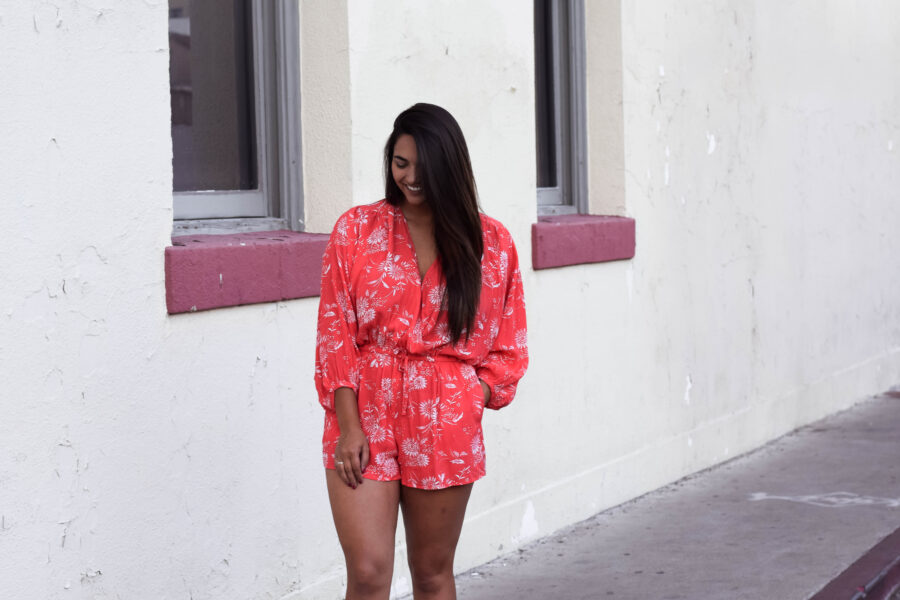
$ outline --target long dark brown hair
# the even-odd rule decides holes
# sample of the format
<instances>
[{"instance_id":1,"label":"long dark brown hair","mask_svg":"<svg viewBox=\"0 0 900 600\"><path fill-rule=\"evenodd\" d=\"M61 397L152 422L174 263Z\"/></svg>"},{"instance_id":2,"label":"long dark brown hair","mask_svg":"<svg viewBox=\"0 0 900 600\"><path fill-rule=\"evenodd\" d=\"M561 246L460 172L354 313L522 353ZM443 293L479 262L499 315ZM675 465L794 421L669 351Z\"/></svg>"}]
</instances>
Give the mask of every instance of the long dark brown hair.
<instances>
[{"instance_id":1,"label":"long dark brown hair","mask_svg":"<svg viewBox=\"0 0 900 600\"><path fill-rule=\"evenodd\" d=\"M445 281L445 304L452 343L456 344L465 332L467 339L475 318L481 294L481 259L483 251L482 229L475 183L465 139L457 122L449 112L439 106L423 103L418 103L404 111L395 119L392 132L384 148L384 173L386 185L385 197L391 205L400 206L404 201L404 195L393 179L391 167L395 143L402 134L410 135L415 141L418 158L416 180L423 188L424 197L433 214L434 237Z\"/></svg>"}]
</instances>

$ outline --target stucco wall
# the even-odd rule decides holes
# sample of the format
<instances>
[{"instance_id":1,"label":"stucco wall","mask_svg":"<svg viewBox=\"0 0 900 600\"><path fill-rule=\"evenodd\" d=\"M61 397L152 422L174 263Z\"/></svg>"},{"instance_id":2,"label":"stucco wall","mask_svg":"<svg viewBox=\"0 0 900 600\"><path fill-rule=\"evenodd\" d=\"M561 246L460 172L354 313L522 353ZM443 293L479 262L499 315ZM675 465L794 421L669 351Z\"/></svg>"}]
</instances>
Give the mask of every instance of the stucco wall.
<instances>
[{"instance_id":1,"label":"stucco wall","mask_svg":"<svg viewBox=\"0 0 900 600\"><path fill-rule=\"evenodd\" d=\"M352 191L350 85L350 72L347 7L347 0L304 0L300 6L300 33L301 41L300 58L302 142L302 151L304 167L305 231L328 232L341 214L352 206Z\"/></svg>"},{"instance_id":2,"label":"stucco wall","mask_svg":"<svg viewBox=\"0 0 900 600\"><path fill-rule=\"evenodd\" d=\"M898 189L900 182L900 87L894 66L900 53L900 9L890 3L799 2L754 7L738 1L672 6L661 1L588 6L588 23L619 12L621 31L621 104L623 194L590 202L637 218L637 255L632 261L532 272L528 231L535 218L531 11L507 1L351 2L301 4L305 189L309 229L324 229L343 207L381 197L380 152L395 114L417 100L441 103L455 114L467 136L484 209L507 224L519 245L528 302L532 366L512 407L485 417L489 477L476 484L456 561L461 570L656 486L735 455L900 380ZM5 180L0 207L0 367L5 379L0 429L0 598L338 598L343 584L342 559L330 519L320 461L321 412L312 389L315 298L167 317L162 262L172 219L166 3L83 4L72 1L57 5L0 2L0 123ZM597 98L617 60L589 56L588 92ZM613 169L592 167L591 193L618 189ZM588 110L592 137L605 130L601 115L617 112L608 96L602 110ZM402 543L397 552L395 591L407 590ZM595 137L588 147L611 147Z\"/></svg>"},{"instance_id":3,"label":"stucco wall","mask_svg":"<svg viewBox=\"0 0 900 600\"><path fill-rule=\"evenodd\" d=\"M172 230L172 184L168 76L167 3L71 3L0 3L0 129L4 132L0 155L5 180L0 205L0 367L4 380L0 426L0 586L1 598L278 598L325 575L340 551L332 533L320 461L321 414L311 386L316 299L244 307L169 317L165 310L163 252Z\"/></svg>"}]
</instances>

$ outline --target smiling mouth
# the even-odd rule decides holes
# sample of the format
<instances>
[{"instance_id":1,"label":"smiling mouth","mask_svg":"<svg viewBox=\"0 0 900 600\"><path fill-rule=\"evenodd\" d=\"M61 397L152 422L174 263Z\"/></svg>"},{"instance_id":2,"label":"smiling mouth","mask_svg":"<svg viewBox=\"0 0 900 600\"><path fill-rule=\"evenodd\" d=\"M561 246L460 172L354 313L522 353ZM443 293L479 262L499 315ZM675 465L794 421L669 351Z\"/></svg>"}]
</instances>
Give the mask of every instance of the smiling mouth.
<instances>
[{"instance_id":1,"label":"smiling mouth","mask_svg":"<svg viewBox=\"0 0 900 600\"><path fill-rule=\"evenodd\" d=\"M410 191L414 193L417 193L421 191L421 186L412 186L404 184L404 188L405 187Z\"/></svg>"}]
</instances>

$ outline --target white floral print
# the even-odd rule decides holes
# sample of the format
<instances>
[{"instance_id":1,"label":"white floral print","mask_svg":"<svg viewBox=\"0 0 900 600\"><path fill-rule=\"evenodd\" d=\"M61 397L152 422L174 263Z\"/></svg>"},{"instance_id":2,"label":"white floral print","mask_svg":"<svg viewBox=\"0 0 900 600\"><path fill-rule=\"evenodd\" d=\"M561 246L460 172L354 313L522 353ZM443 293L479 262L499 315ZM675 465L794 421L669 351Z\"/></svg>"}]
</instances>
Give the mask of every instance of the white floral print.
<instances>
[{"instance_id":1,"label":"white floral print","mask_svg":"<svg viewBox=\"0 0 900 600\"><path fill-rule=\"evenodd\" d=\"M483 244L481 299L473 328L459 343L451 346L446 311L445 285L439 259L421 279L412 241L401 210L382 201L348 210L336 223L323 257L322 284L317 331L315 380L320 402L326 410L322 457L327 468L333 468L334 447L340 433L334 411L334 390L347 386L357 392L360 420L368 441L372 458L364 476L381 480L401 479L404 485L431 490L471 482L485 474L485 458L480 419L485 406L479 378L492 389L488 408L498 409L510 403L528 362L524 297L516 252L511 236L499 222L482 214Z\"/></svg>"}]
</instances>

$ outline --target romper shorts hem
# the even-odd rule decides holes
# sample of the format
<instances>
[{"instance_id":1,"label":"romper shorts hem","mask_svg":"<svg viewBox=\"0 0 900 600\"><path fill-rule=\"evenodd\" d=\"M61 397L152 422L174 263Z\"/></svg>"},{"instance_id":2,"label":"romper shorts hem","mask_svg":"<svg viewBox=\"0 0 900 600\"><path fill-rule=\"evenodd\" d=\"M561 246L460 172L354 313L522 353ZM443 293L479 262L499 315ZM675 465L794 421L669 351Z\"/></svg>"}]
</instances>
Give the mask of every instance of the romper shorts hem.
<instances>
[{"instance_id":1,"label":"romper shorts hem","mask_svg":"<svg viewBox=\"0 0 900 600\"><path fill-rule=\"evenodd\" d=\"M363 478L368 480L389 483L397 480L402 486L414 489L433 491L471 484L481 479L486 476L486 471L481 471L483 472L474 474L468 478L460 479L456 479L451 482L449 481L442 485L439 483L431 487L430 482L422 481L403 481L402 477L398 475L391 477L386 477L368 472L363 472ZM325 466L325 470L336 470L332 460Z\"/></svg>"},{"instance_id":2,"label":"romper shorts hem","mask_svg":"<svg viewBox=\"0 0 900 600\"><path fill-rule=\"evenodd\" d=\"M474 482L486 474L482 422L484 410L484 393L473 366L454 358L431 355L415 355L399 349L369 346L362 349L363 361L369 368L361 380L357 401L361 427L369 445L370 459L363 477L375 481L400 481L403 486L419 489L440 489ZM327 469L334 469L334 453L340 433L335 410L326 409L322 442L323 465Z\"/></svg>"}]
</instances>

